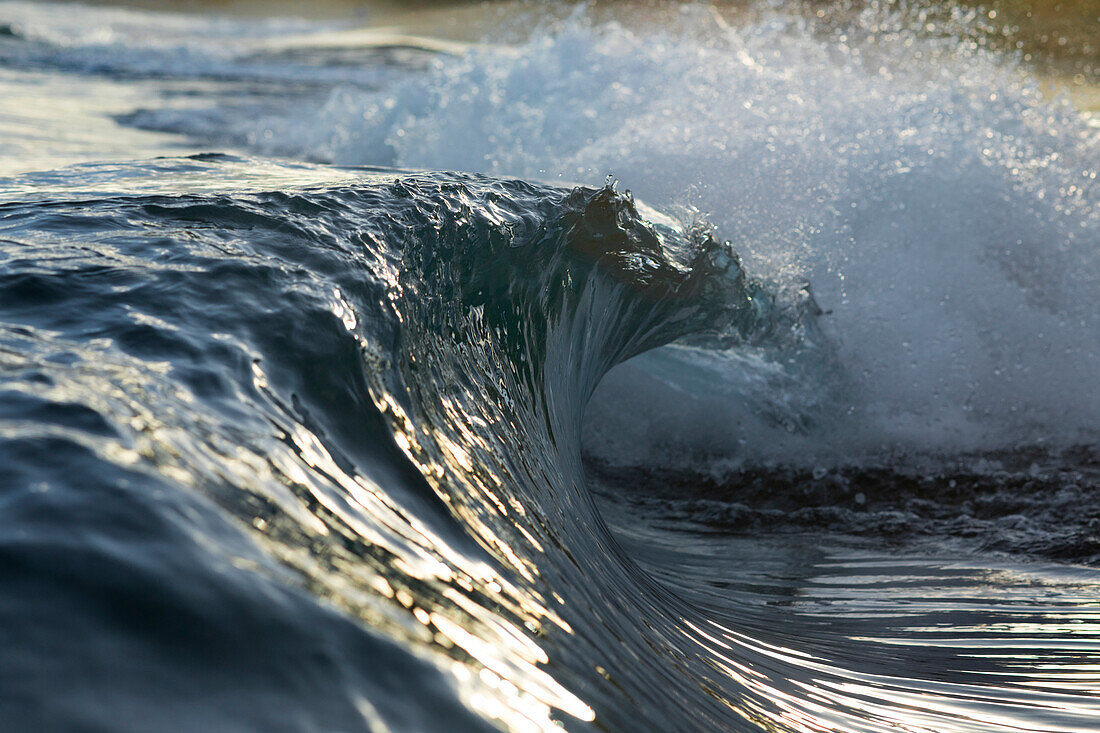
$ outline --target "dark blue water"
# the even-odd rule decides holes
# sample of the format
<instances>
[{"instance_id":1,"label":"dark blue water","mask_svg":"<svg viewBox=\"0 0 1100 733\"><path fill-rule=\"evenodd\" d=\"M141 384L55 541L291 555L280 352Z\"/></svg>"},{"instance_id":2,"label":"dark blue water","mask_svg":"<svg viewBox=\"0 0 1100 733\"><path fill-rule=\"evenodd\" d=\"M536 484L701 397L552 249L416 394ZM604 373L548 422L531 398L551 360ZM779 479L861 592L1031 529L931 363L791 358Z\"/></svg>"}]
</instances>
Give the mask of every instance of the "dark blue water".
<instances>
[{"instance_id":1,"label":"dark blue water","mask_svg":"<svg viewBox=\"0 0 1100 733\"><path fill-rule=\"evenodd\" d=\"M592 23L582 14L511 45L473 48L294 20L224 20L67 5L0 3L0 154L0 569L0 721L4 730L486 730L1079 731L1100 729L1100 461L1096 442L1098 136L1078 111L1043 99L1011 59L954 49L969 19L929 37L889 12L859 21L908 49L940 54L943 77L870 64L878 37L852 46L778 14L733 29L702 14L660 33ZM602 179L610 165L662 212Z\"/></svg>"}]
</instances>

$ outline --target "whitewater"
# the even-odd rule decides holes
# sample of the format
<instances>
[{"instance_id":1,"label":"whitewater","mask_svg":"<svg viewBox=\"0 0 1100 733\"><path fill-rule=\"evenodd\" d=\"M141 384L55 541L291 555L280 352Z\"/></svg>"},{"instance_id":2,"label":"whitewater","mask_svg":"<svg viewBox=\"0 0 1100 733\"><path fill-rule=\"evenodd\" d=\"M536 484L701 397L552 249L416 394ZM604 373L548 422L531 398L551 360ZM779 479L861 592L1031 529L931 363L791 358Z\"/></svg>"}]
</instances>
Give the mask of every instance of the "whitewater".
<instances>
[{"instance_id":1,"label":"whitewater","mask_svg":"<svg viewBox=\"0 0 1100 733\"><path fill-rule=\"evenodd\" d=\"M355 21L239 17L65 4L0 2L0 408L0 719L9 730L468 730L1083 731L1100 729L1100 308L1100 118L1050 86L1001 41L996 11L919 3L851 5L841 18L778 5L480 6L473 29L385 28L370 12Z\"/></svg>"}]
</instances>

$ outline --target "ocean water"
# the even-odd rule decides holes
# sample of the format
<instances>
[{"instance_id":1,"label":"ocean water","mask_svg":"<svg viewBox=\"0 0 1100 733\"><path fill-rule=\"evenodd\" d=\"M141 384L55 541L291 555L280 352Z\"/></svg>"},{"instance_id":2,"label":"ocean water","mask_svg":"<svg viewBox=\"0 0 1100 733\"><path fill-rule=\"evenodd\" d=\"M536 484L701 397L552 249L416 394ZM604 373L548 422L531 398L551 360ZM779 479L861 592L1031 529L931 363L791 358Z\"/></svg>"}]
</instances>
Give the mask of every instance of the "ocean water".
<instances>
[{"instance_id":1,"label":"ocean water","mask_svg":"<svg viewBox=\"0 0 1100 733\"><path fill-rule=\"evenodd\" d=\"M0 1L0 729L18 731L585 731L1100 731L1100 126L1081 98L1059 95L997 28L997 11L917 3L852 5L839 19L813 5L463 5L461 29L438 23L448 9L404 15L365 4L351 21Z\"/></svg>"}]
</instances>

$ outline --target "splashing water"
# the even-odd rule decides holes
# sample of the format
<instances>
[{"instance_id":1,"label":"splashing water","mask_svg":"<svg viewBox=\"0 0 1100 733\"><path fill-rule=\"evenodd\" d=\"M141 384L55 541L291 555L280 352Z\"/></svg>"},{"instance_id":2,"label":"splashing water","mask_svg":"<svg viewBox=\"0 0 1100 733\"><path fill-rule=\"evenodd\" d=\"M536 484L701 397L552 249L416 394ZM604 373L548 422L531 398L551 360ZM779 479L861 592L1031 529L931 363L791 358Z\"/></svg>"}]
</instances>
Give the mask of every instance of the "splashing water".
<instances>
[{"instance_id":1,"label":"splashing water","mask_svg":"<svg viewBox=\"0 0 1100 733\"><path fill-rule=\"evenodd\" d=\"M261 150L328 161L476 171L597 183L611 170L650 203L698 208L733 243L754 271L796 291L811 282L836 358L791 373L763 354L746 384L746 355L666 351L614 376L597 401L588 445L606 458L633 461L656 450L663 462L684 451L758 461L835 463L886 454L992 450L1022 445L1066 446L1095 439L1100 338L1095 305L1100 295L1100 197L1095 181L1100 162L1099 134L1065 101L1049 103L1019 68L950 27L933 34L894 13L871 9L851 34L826 35L802 19L776 17L738 28L693 17L700 29L681 35L644 33L576 17L516 47L477 49L377 93L337 86L319 108L249 123L234 133ZM625 393L654 389L654 410L640 416L612 397L617 377ZM694 411L674 410L686 383ZM773 398L762 401L751 385L767 382ZM825 427L816 431L789 431L810 421ZM771 412L777 431L753 418Z\"/></svg>"}]
</instances>

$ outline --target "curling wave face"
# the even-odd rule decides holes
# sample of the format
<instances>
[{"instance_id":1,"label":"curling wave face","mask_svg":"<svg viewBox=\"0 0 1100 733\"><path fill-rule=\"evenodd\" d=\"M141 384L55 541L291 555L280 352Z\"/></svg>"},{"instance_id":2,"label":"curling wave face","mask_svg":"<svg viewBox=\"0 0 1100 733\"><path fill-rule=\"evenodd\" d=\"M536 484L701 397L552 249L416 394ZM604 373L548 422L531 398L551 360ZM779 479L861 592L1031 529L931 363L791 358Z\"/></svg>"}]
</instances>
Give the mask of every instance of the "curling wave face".
<instances>
[{"instance_id":1,"label":"curling wave face","mask_svg":"<svg viewBox=\"0 0 1100 733\"><path fill-rule=\"evenodd\" d=\"M597 380L616 362L691 332L733 348L765 346L807 331L811 311L785 311L775 292L745 274L736 255L701 226L684 229L610 188L565 190L464 175L368 175L205 155L132 166L133 191L114 165L106 171L113 192L95 190L98 166L8 180L1 207L4 405L2 441L5 629L35 618L34 633L6 639L5 694L29 704L9 708L19 726L172 729L182 717L220 727L476 729L491 721L516 730L598 725L627 730L641 718L659 729L735 729L980 730L991 720L1041 718L1067 731L1096 705L1071 691L995 697L978 682L896 677L894 653L848 670L853 648L830 660L829 633L775 633L747 597L715 609L656 581L611 537L586 488L580 461L580 416ZM300 181L276 192L239 190L257 169ZM63 706L43 698L63 670L68 685Z\"/></svg>"},{"instance_id":2,"label":"curling wave face","mask_svg":"<svg viewBox=\"0 0 1100 733\"><path fill-rule=\"evenodd\" d=\"M776 322L761 286L747 280L732 252L701 230L690 233L644 221L630 199L609 189L564 191L466 176L378 177L332 187L245 194L42 196L3 204L4 468L7 502L3 583L24 589L7 607L12 624L35 617L41 634L10 641L9 694L35 701L62 664L74 680L67 706L31 706L19 722L54 727L115 724L112 711L122 705L132 724L168 726L178 712L164 695L182 688L204 700L188 719L250 726L295 718L301 725L329 727L357 717L393 728L447 728L455 714L478 728L461 704L516 729L551 727L551 712L590 721L597 695L582 701L541 668L549 661L538 637L570 634L577 610L642 602L594 514L580 473L578 428L584 402L602 373L618 360L692 330L717 329L725 339L763 338ZM175 194L201 178L239 182L251 164L215 156L141 166L134 179L171 177ZM370 622L372 631L350 629L333 613L272 582L290 574L310 594ZM674 714L684 689L648 690L653 720ZM247 650L257 627L283 624L291 634L269 648ZM629 616L613 622L632 648L653 634ZM82 607L90 631L83 639L66 638L73 611ZM161 671L169 679L141 679L139 670L186 648ZM209 691L242 680L244 700L223 701ZM212 678L188 667L214 658L231 660ZM400 688L415 689L422 704L385 703ZM721 720L721 711L701 700L698 720ZM582 660L600 649L591 639L570 652ZM35 571L46 562L71 569L71 575ZM621 685L641 686L645 676L624 671ZM75 181L95 180L95 167L68 174ZM565 678L578 687L579 663ZM590 618L580 626L601 638Z\"/></svg>"}]
</instances>

